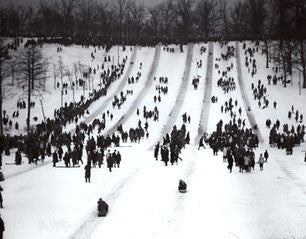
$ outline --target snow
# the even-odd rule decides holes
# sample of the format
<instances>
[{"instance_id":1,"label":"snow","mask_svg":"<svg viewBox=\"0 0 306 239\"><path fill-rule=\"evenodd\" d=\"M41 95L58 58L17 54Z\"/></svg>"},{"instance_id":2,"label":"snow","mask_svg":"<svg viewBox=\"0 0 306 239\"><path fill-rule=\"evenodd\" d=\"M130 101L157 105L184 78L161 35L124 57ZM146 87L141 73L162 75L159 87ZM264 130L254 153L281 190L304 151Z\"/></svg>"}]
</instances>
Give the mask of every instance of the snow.
<instances>
[{"instance_id":1,"label":"snow","mask_svg":"<svg viewBox=\"0 0 306 239\"><path fill-rule=\"evenodd\" d=\"M201 43L193 45L191 61L187 62L188 46L184 46L184 52L180 53L179 46L169 45L175 48L175 54L164 51L161 45L160 57L154 58L155 48L137 47L131 51L129 47L123 52L120 46L120 56L127 55L128 59L123 76L111 85L106 96L89 107L89 113L109 111L114 114L113 120L107 119L105 133L124 117L123 129L127 130L131 127L136 127L139 119L144 123L142 111L144 105L151 111L156 104L160 113L159 122L149 121L149 139L142 140L139 144L125 143L118 149L122 156L121 168L114 168L110 173L105 164L92 170L91 183L85 183L84 174L84 166L73 168L64 168L62 161L53 169L50 157L46 157L45 163L39 162L37 166L29 165L23 155L24 163L20 166L5 164L14 161L14 151L11 149L11 156L3 156L3 172L6 180L2 182L4 203L0 212L6 227L3 238L43 238L47 239L78 238L173 238L304 238L306 234L306 203L306 169L304 161L305 143L293 149L293 155L287 156L283 150L268 146L269 129L265 126L266 119L270 118L273 124L278 117L281 124L297 125L294 119L289 120L287 116L292 104L305 116L306 91L302 88L302 94L298 96L298 73L294 73L292 86L268 85L266 78L268 74L274 74L271 69L265 69L265 57L260 51L254 54L259 72L252 78L244 64L245 55L240 42L241 69L247 95L257 124L265 140L255 151L257 161L260 154L267 148L271 156L261 172L257 163L253 172L241 174L235 166L231 175L222 159L222 152L215 156L209 148L197 150L198 145L194 140L197 136L206 87L205 83L208 51L200 56L200 47L205 46L208 50L208 44ZM210 104L208 115L207 133L214 131L219 120L229 122L230 116L220 111L221 105L231 97L238 100L238 106L234 109L242 108L242 118L247 119L237 75L237 62L235 56L227 61L215 61L225 50L216 41L213 45L213 65L212 90L211 95L218 96L218 103ZM164 128L170 124L176 124L179 129L183 123L181 115L186 112L191 116L191 123L185 125L191 136L191 145L187 145L181 155L182 160L176 165L166 167L160 160L156 161L153 157L152 147L166 132L170 132L173 127ZM90 57L90 53L94 51L94 47L84 48L78 46L62 47L64 51L56 52L57 44L43 46L44 52L55 65L60 55L66 67L73 69L73 63L80 60L82 64L93 67L104 62L105 50L97 50L94 61ZM48 90L42 99L46 116L52 117L54 109L60 107L60 89L53 89L53 67L49 71L50 79L47 85ZM217 86L218 72L214 67L215 63L219 63L221 71L232 63L234 66L229 75L235 78L236 90L226 94ZM257 84L259 78L268 89L269 108L261 109L253 98L251 83ZM157 93L155 89L160 76L168 76L169 93L162 97L162 103L154 103L153 98ZM114 96L132 89L134 94L128 96L120 110L112 108L111 102ZM111 209L105 218L97 218L96 203L101 196L109 205ZM138 83L128 85L124 81L130 65L130 76L136 76L138 70L142 75ZM4 108L11 115L16 109L16 101L22 92L4 104ZM179 178L185 180L188 186L186 194L180 194L177 190ZM199 89L194 90L191 81L197 73L200 77ZM190 62L190 70L185 88L180 88L184 82L184 70ZM180 90L186 95L180 109L176 108ZM37 105L31 114L42 119L41 110ZM159 60L153 74L157 81L149 78L155 60ZM64 100L68 102L72 101L72 90L68 90ZM117 58L117 47L113 47L108 54ZM196 61L202 59L203 67L196 70ZM25 120L25 110L20 110L19 119ZM95 88L99 88L98 72L94 81ZM82 88L76 92L76 100L82 95ZM140 111L140 117L136 116L135 103ZM275 110L272 105L275 99L278 103ZM134 50L136 59L130 64ZM73 124L66 128L67 132L73 128ZM149 89L143 90L150 80ZM247 42L247 46L254 47L253 43ZM251 123L246 119L246 123L249 128ZM235 41L228 44L235 46ZM140 70L140 62L144 63ZM83 161L87 161L84 153ZM36 97L36 104L40 103Z\"/></svg>"}]
</instances>

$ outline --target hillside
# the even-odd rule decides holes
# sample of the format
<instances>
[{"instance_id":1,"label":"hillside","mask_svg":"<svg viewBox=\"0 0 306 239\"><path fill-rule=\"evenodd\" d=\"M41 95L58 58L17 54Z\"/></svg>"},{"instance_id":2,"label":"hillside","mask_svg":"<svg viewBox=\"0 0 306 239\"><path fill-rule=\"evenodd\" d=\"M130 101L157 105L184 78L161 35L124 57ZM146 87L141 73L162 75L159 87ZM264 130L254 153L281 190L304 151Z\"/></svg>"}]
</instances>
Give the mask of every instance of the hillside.
<instances>
[{"instance_id":1,"label":"hillside","mask_svg":"<svg viewBox=\"0 0 306 239\"><path fill-rule=\"evenodd\" d=\"M294 105L294 112L299 111L299 115L306 115L306 92L304 88L299 96L298 72L293 72L292 81L285 89L280 82L268 84L267 75L276 75L271 61L269 69L265 68L265 58L260 47L251 42L230 42L226 45L216 42L184 45L182 53L178 45L147 47L112 47L109 52L93 47L85 48L74 45L67 47L55 44L43 45L43 52L50 62L46 90L41 98L35 98L35 106L32 110L32 116L39 118L33 124L43 121L41 99L46 118L54 118L54 110L61 108L61 87L54 87L54 71L60 58L72 75L71 79L66 75L62 82L69 84L76 79L73 74L74 64L82 65L83 69L96 69L96 74L91 74L91 84L86 85L84 98L88 99L93 90L102 87L100 79L103 64L105 69L117 64L118 54L120 64L127 59L121 76L110 85L106 95L91 103L87 112L78 122L91 123L105 113L105 127L100 133L96 127L87 139L99 135L118 134L117 127L122 125L124 131L138 127L140 120L142 127L148 122L148 136L137 142L120 142L120 147L110 147L110 151L119 150L123 159L119 168L114 167L110 173L105 160L101 167L92 168L91 183L84 183L84 166L65 168L63 160L52 168L52 157L46 155L44 163L30 164L23 153L23 165L13 165L16 149L12 149L10 157L3 154L2 171L6 180L2 182L4 203L0 212L6 227L5 238L118 238L271 238L304 238L306 234L305 224L306 172L304 157L306 148L304 142L299 146L293 147L293 155L286 155L286 150L269 146L269 130L265 121L270 118L272 125L279 119L281 126L278 132L282 133L283 124L296 127L306 123L294 120L295 113L289 120L288 113ZM230 112L222 112L221 107L231 100L238 103L233 108L232 114L245 121L245 128L250 128L258 135L259 145L254 150L256 163L260 154L267 150L270 156L262 172L257 163L251 172L240 173L238 166L230 173L220 151L215 156L208 144L198 150L199 140L204 133L211 135L216 129L216 125L221 119L225 125L232 119ZM191 121L185 123L186 131L190 133L190 142L182 150L177 164L165 166L164 162L154 159L154 147L159 141L162 145L164 135L172 131L175 124L179 130L184 122L182 116L185 112ZM4 103L4 109L10 117L17 108L17 99L24 99L22 92L16 85L11 86L17 95ZM12 121L20 124L19 130L5 128L12 134L24 134L26 124L26 109L19 109L19 118ZM109 204L110 210L106 218L97 218L96 203L101 196ZM84 88L72 90L69 86L62 99L68 104L74 100L79 102ZM266 89L265 99L269 101L267 108L262 100L254 99L252 84L257 87L259 79ZM226 87L217 86L223 71L227 71L225 79L233 78L232 88L227 91ZM180 194L177 189L179 179L185 180L188 186L186 194ZM158 108L158 119L144 118L144 106L148 112ZM115 97L120 98L121 91L126 100L119 107L111 105ZM63 131L75 133L76 122L66 124ZM255 60L257 72L252 76L252 61ZM197 90L192 83L194 77L199 79ZM83 162L87 162L87 153L83 148ZM164 94L160 87L167 87L168 92ZM249 56L248 48L253 49L253 56ZM214 96L219 99L214 103L210 99ZM168 83L159 80L167 77ZM129 82L133 75L135 83ZM105 62L109 55L111 62ZM250 64L246 64L246 56ZM78 73L77 78L83 77Z\"/></svg>"}]
</instances>

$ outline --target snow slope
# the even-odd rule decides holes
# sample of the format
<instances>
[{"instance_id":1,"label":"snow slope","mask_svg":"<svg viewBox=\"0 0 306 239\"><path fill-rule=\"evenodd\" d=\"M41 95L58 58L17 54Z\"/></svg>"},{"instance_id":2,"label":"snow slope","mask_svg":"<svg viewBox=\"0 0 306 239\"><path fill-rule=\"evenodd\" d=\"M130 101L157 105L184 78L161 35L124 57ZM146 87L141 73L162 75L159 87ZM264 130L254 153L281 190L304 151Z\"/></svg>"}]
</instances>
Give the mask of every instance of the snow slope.
<instances>
[{"instance_id":1,"label":"snow slope","mask_svg":"<svg viewBox=\"0 0 306 239\"><path fill-rule=\"evenodd\" d=\"M265 125L266 118L270 118L274 122L278 117L281 122L297 125L294 119L287 119L287 111L293 106L305 115L306 92L304 88L301 95L297 95L297 74L293 76L293 87L289 84L286 89L279 85L267 85L266 80L267 74L273 74L272 69L265 69L265 58L259 50L255 55L259 72L252 78L244 64L244 51L241 43L239 44L243 88L238 80L239 67L237 63L236 55L227 61L215 61L227 50L217 42L206 44L202 43L184 47L184 53L179 52L179 46L171 45L176 51L173 53L165 51L162 46L137 48L134 60L130 48L120 54L127 54L133 63L129 71L127 62L124 75L112 85L106 96L92 105L88 112L97 112L96 117L103 111L110 110L114 115L114 119L107 121L105 133L109 131L120 119L124 129L137 126L139 118L144 122L142 111L144 105L152 111L156 105L160 112L159 122L149 121L149 139L142 140L139 144L125 143L118 149L122 156L121 168L113 168L113 172L109 172L105 164L92 170L91 183L85 183L83 166L72 168L57 167L53 168L51 164L28 165L24 157L22 166L5 164L14 161L14 150L10 156L3 156L3 172L6 180L0 184L3 188L4 207L0 212L6 227L3 238L44 238L48 239L73 238L159 238L306 238L306 206L306 169L304 161L305 142L299 147L294 148L293 155L287 156L283 150L272 148L267 144L268 130ZM221 105L231 97L238 100L238 106L234 109L242 108L242 118L248 119L242 95L244 90L264 141L256 151L256 162L260 154L267 148L271 156L261 172L257 163L253 172L240 174L237 167L230 174L222 160L222 152L214 157L210 148L197 150L200 124L209 133L216 129L216 124L221 118L225 123L231 118L220 110ZM186 146L181 155L182 160L176 165L166 167L162 161L155 161L151 148L166 132L170 132L174 124L181 126L184 111L191 116L191 123L186 125L191 137L191 144ZM236 90L225 94L217 84L219 77L218 70L214 67L217 62L221 71L233 63L234 67L229 73L236 81ZM253 99L251 83L257 84L259 78L267 87L270 106L262 110ZM63 48L62 54L65 64L72 64L77 55L89 57L83 59L85 64L91 65L90 53L95 49ZM169 93L162 97L161 103L154 103L153 99L160 76L168 76ZM127 90L133 90L134 94L122 105L121 110L113 109L111 102L114 95ZM110 210L106 218L98 218L96 214L96 203L100 196L110 205ZM45 113L52 116L54 107L59 107L60 99L45 94ZM179 179L183 179L188 183L187 193L183 194L178 193L177 188ZM128 85L126 81L127 77L136 75L139 70L142 74L138 83ZM191 81L197 72L201 77L198 90L194 90ZM57 62L56 46L46 46L46 51L55 53L52 61ZM101 49L97 54L92 66L103 60L104 53ZM205 96L218 96L218 103L203 101ZM202 45L211 50L201 55L199 50ZM116 58L118 49L112 48L109 54ZM208 109L207 120L203 120L202 109ZM201 58L204 67L196 69L196 63ZM72 91L65 96L66 101L72 101ZM275 99L278 103L276 110L271 104ZM55 95L58 90L52 90L53 81L48 85ZM136 108L140 109L140 116L136 116ZM253 43L247 41L247 46L254 47ZM252 124L246 119L247 128ZM228 44L236 47L235 41ZM144 63L142 69L139 68L140 62ZM185 97L179 99L182 91ZM16 99L12 99L11 104L15 104ZM212 63L207 63L207 59L211 59ZM70 126L65 130L70 130L74 126ZM51 162L48 156L45 161ZM88 121L94 118L89 116Z\"/></svg>"}]
</instances>

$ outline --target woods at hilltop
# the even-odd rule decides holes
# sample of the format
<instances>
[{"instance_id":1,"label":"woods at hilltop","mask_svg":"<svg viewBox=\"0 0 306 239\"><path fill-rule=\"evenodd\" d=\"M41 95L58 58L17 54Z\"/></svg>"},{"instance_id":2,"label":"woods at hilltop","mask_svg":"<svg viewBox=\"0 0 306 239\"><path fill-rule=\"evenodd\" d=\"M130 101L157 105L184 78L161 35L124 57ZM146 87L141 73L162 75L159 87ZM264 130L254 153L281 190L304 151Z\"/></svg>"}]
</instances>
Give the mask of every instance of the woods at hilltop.
<instances>
[{"instance_id":1,"label":"woods at hilltop","mask_svg":"<svg viewBox=\"0 0 306 239\"><path fill-rule=\"evenodd\" d=\"M305 39L306 33L305 25L306 21L306 2L302 0L240 0L231 5L225 0L214 1L210 0L167 0L160 4L147 8L144 4L131 0L100 1L94 0L58 0L50 1L42 0L38 6L32 6L22 7L11 4L0 6L0 36L60 37L77 40L89 40L89 39L118 42L123 44L134 43L149 40L177 42L216 39L293 39Z\"/></svg>"}]
</instances>

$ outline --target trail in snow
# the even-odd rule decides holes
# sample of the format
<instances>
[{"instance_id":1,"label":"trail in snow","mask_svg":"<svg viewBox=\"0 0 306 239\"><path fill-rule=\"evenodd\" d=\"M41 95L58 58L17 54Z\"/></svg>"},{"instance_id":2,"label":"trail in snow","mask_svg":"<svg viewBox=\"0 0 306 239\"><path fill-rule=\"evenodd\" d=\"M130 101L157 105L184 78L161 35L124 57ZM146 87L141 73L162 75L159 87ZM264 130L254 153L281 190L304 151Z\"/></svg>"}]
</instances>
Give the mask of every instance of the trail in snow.
<instances>
[{"instance_id":1,"label":"trail in snow","mask_svg":"<svg viewBox=\"0 0 306 239\"><path fill-rule=\"evenodd\" d=\"M129 64L128 68L123 79L121 80L120 84L114 93L109 96L98 109L97 109L92 113L85 119L85 123L88 123L92 121L105 110L111 100L113 100L114 96L119 94L122 90L126 83L130 75L133 68L137 53L137 47L134 47L133 50ZM75 129L74 127L70 132L71 133L73 133Z\"/></svg>"},{"instance_id":2,"label":"trail in snow","mask_svg":"<svg viewBox=\"0 0 306 239\"><path fill-rule=\"evenodd\" d=\"M97 217L97 211L96 207L94 207L84 222L76 231L72 236L71 239L79 239L90 238L90 236L98 224L100 224L103 219L105 218ZM124 178L116 185L112 191L112 193L103 197L103 200L107 202L110 206L108 214L109 214L112 209L111 208L115 203L116 200L124 190L122 189L126 189L131 183L135 177L135 176L139 171L139 169L134 170L129 177Z\"/></svg>"},{"instance_id":3,"label":"trail in snow","mask_svg":"<svg viewBox=\"0 0 306 239\"><path fill-rule=\"evenodd\" d=\"M173 124L174 125L179 113L184 101L186 95L187 87L189 80L190 73L192 60L193 50L194 44L189 42L188 47L187 56L184 73L183 74L181 85L176 99L175 104L170 113L169 116L168 120L164 126L163 124L162 130L160 134L160 138L148 149L152 150L158 141L160 141L166 132L172 129Z\"/></svg>"},{"instance_id":4,"label":"trail in snow","mask_svg":"<svg viewBox=\"0 0 306 239\"><path fill-rule=\"evenodd\" d=\"M241 62L240 57L240 52L239 43L237 40L235 46L236 50L237 68L237 73L238 81L240 85L241 93L243 101L245 108L246 113L249 121L252 127L254 132L258 135L259 142L263 144L264 140L260 131L259 127L256 122L255 117L251 109L251 107L245 88L244 80L242 78ZM254 127L256 124L257 128L255 129Z\"/></svg>"},{"instance_id":5,"label":"trail in snow","mask_svg":"<svg viewBox=\"0 0 306 239\"><path fill-rule=\"evenodd\" d=\"M213 63L213 42L209 42L209 47L207 59L207 66L206 77L204 83L204 87L205 91L203 97L203 105L201 113L200 121L199 122L198 133L195 139L195 140L194 144L197 145L201 137L207 130L207 124L209 115L210 103L212 88L212 83Z\"/></svg>"},{"instance_id":6,"label":"trail in snow","mask_svg":"<svg viewBox=\"0 0 306 239\"><path fill-rule=\"evenodd\" d=\"M118 125L124 123L130 117L141 101L147 93L151 86L153 82L153 77L154 77L159 60L161 48L161 43L156 46L155 51L154 59L152 64L151 69L148 75L146 84L128 111L128 113L122 116L118 122L110 129L108 130L106 134L110 134L116 130ZM75 233L71 238L89 238L91 234L99 223L101 223L102 218L97 217L96 209L93 210L85 221ZM118 185L112 190L112 193L106 196L105 199L110 205L114 205L115 201L120 195L123 189L127 187L135 177L139 169L138 169L133 172L126 178L122 179Z\"/></svg>"},{"instance_id":7,"label":"trail in snow","mask_svg":"<svg viewBox=\"0 0 306 239\"><path fill-rule=\"evenodd\" d=\"M52 163L52 161L46 161L46 159L44 163L41 163L30 168L28 168L20 172L20 171L7 175L5 175L5 179L7 180L13 178L17 176L22 175L26 173L31 172L31 171L42 167L48 165Z\"/></svg>"},{"instance_id":8,"label":"trail in snow","mask_svg":"<svg viewBox=\"0 0 306 239\"><path fill-rule=\"evenodd\" d=\"M90 122L105 110L111 100L113 99L114 95L118 95L123 88L127 81L127 80L130 75L133 68L134 62L136 58L137 52L137 47L135 47L134 46L129 65L124 77L115 92L108 97L103 103L101 106L88 116L85 120L86 123ZM45 161L45 162L28 169L5 176L6 179L9 179L18 176L22 175L31 171L50 164L52 163L52 160L48 161ZM74 133L75 129L75 127L69 131L72 135Z\"/></svg>"},{"instance_id":9,"label":"trail in snow","mask_svg":"<svg viewBox=\"0 0 306 239\"><path fill-rule=\"evenodd\" d=\"M208 118L209 114L211 93L212 89L212 83L213 61L213 43L209 41L209 47L207 59L207 66L206 77L204 83L205 91L203 95L203 103L200 120L199 122L198 133L195 139L194 144L197 146L199 139L207 129ZM172 222L172 225L178 225L178 228L181 223L181 219L183 215L184 211L184 204L188 198L188 189L187 193L183 194L179 192L174 207L173 212L175 213L168 218L174 218L175 222ZM191 186L192 178L193 174L197 160L195 156L196 148L194 148L193 152L185 169L183 174L181 176L182 179L186 181L189 186L187 188ZM178 238L177 234L174 238ZM179 233L176 229L175 232Z\"/></svg>"},{"instance_id":10,"label":"trail in snow","mask_svg":"<svg viewBox=\"0 0 306 239\"><path fill-rule=\"evenodd\" d=\"M143 88L131 106L127 111L127 113L122 116L118 122L105 133L105 135L111 134L117 130L117 128L120 124L124 124L133 114L134 112L137 108L142 100L148 92L151 87L153 83L154 76L156 73L156 71L159 61L161 49L161 43L159 43L155 49L155 53L152 65L147 77L147 80Z\"/></svg>"}]
</instances>

